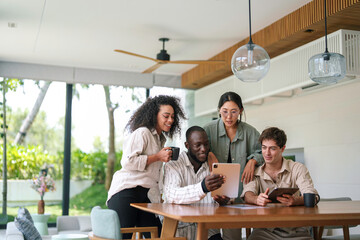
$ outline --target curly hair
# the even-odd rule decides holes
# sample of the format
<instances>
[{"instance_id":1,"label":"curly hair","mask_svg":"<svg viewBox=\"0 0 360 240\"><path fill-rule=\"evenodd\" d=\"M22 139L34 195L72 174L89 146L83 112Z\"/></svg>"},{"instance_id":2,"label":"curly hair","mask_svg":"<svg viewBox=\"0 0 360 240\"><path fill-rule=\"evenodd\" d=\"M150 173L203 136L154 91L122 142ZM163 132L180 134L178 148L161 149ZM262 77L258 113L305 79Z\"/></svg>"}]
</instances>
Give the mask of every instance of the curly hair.
<instances>
[{"instance_id":1,"label":"curly hair","mask_svg":"<svg viewBox=\"0 0 360 240\"><path fill-rule=\"evenodd\" d=\"M183 108L180 103L180 99L176 97L164 95L160 95L152 98L150 96L135 112L131 117L129 121L126 126L130 131L131 133L140 127L146 127L149 129L154 129L157 124L157 116L161 105L170 105L174 110L174 121L169 132L165 132L165 135L171 138L176 134L180 134L181 130L180 124L182 120L186 119Z\"/></svg>"}]
</instances>

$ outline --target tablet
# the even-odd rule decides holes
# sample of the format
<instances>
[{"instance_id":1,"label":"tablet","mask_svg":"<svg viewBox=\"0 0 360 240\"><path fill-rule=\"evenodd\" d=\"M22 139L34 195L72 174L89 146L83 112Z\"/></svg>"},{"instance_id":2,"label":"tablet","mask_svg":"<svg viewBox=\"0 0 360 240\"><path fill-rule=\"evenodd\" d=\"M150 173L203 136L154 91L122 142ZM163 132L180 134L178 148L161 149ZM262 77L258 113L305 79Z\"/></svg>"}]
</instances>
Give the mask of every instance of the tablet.
<instances>
[{"instance_id":1,"label":"tablet","mask_svg":"<svg viewBox=\"0 0 360 240\"><path fill-rule=\"evenodd\" d=\"M238 196L240 177L240 164L238 163L213 163L212 172L212 173L216 174L220 174L226 177L226 182L218 189L211 192L211 196L213 196L220 195L220 196L224 195L230 198L237 198Z\"/></svg>"},{"instance_id":2,"label":"tablet","mask_svg":"<svg viewBox=\"0 0 360 240\"><path fill-rule=\"evenodd\" d=\"M279 202L276 199L277 196L282 196L283 194L287 194L292 195L298 191L300 189L296 188L276 188L274 189L268 194L269 198L272 202Z\"/></svg>"}]
</instances>

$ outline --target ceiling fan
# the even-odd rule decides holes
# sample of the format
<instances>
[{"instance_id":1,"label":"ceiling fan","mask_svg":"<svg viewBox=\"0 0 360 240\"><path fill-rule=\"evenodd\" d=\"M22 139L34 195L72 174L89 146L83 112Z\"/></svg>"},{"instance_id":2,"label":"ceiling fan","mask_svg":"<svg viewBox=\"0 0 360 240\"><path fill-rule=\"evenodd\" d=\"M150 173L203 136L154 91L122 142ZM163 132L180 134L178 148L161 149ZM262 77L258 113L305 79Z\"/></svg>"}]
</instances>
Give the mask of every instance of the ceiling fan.
<instances>
[{"instance_id":1,"label":"ceiling fan","mask_svg":"<svg viewBox=\"0 0 360 240\"><path fill-rule=\"evenodd\" d=\"M165 42L169 41L169 38L161 38L158 40L163 42L163 48L157 55L156 59L154 58L149 57L130 52L122 50L115 49L114 51L127 54L134 56L143 58L151 60L156 62L156 64L150 67L141 73L150 73L154 71L164 64L172 63L175 64L221 64L225 63L225 61L219 60L182 60L170 61L170 56L165 49Z\"/></svg>"}]
</instances>

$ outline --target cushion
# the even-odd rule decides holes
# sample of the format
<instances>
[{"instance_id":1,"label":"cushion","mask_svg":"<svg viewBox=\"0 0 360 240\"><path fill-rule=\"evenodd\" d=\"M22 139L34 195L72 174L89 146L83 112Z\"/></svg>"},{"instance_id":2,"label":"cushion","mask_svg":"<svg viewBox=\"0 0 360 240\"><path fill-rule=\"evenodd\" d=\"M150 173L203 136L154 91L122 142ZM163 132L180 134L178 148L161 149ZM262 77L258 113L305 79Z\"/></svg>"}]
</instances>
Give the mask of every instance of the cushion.
<instances>
[{"instance_id":1,"label":"cushion","mask_svg":"<svg viewBox=\"0 0 360 240\"><path fill-rule=\"evenodd\" d=\"M80 231L87 232L93 231L92 230L91 224L91 220L90 216L79 216L77 217L79 222L80 227Z\"/></svg>"},{"instance_id":2,"label":"cushion","mask_svg":"<svg viewBox=\"0 0 360 240\"><path fill-rule=\"evenodd\" d=\"M23 235L15 225L15 222L8 222L6 228L6 235L5 239L15 239L24 240L24 236Z\"/></svg>"},{"instance_id":3,"label":"cushion","mask_svg":"<svg viewBox=\"0 0 360 240\"><path fill-rule=\"evenodd\" d=\"M42 240L42 239L38 231L35 227L33 223L31 223L31 221L25 218L20 218L16 217L15 220L15 224L18 229L23 233L25 239L28 240Z\"/></svg>"},{"instance_id":4,"label":"cushion","mask_svg":"<svg viewBox=\"0 0 360 240\"><path fill-rule=\"evenodd\" d=\"M30 213L29 212L26 208L24 208L20 207L18 210L18 216L16 217L21 218L25 218L31 222L32 223L34 223Z\"/></svg>"},{"instance_id":5,"label":"cushion","mask_svg":"<svg viewBox=\"0 0 360 240\"><path fill-rule=\"evenodd\" d=\"M92 209L91 214L91 218L92 228L93 234L99 237L113 239L122 239L122 237L120 231L120 222L117 214L114 210L108 209L101 209L101 207L97 206Z\"/></svg>"},{"instance_id":6,"label":"cushion","mask_svg":"<svg viewBox=\"0 0 360 240\"><path fill-rule=\"evenodd\" d=\"M57 230L59 234L64 231L80 231L80 226L78 218L75 216L69 216L65 215L67 216L58 216L57 219Z\"/></svg>"}]
</instances>

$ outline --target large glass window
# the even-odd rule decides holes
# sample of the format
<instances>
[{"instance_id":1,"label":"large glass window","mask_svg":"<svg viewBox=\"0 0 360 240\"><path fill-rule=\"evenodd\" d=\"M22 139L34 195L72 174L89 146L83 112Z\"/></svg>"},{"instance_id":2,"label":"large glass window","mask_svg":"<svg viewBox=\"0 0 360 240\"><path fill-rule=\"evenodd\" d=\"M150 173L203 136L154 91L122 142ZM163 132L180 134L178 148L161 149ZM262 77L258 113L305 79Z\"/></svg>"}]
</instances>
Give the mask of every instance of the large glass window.
<instances>
[{"instance_id":1,"label":"large glass window","mask_svg":"<svg viewBox=\"0 0 360 240\"><path fill-rule=\"evenodd\" d=\"M56 217L62 215L62 196L64 149L64 131L66 96L66 83L28 80L22 80L23 84L7 92L6 96L8 129L7 134L7 174L8 178L7 199L7 214L15 217L19 206L26 206L32 214L38 212L38 202L41 198L45 201L45 213L51 213L49 223L56 223ZM92 207L98 205L105 207L107 192L104 185L106 181L106 172L109 148L111 124L109 110L113 111L115 136L114 141L116 157L114 171L120 169L120 163L124 138L129 134L125 127L131 115L146 99L146 88L131 88L112 86L74 84L73 89L72 112L70 198L69 215L89 215ZM191 112L187 103L188 94L193 91L171 88L155 87L150 90L150 97L162 94L179 96L186 113ZM182 136L176 136L172 141L167 141L167 146L178 146L184 149L185 133L188 126L187 121L183 123ZM42 197L36 182L42 178L45 173L47 189ZM20 141L16 140L19 133L21 137ZM53 183L50 179L54 180L54 190Z\"/></svg>"}]
</instances>

